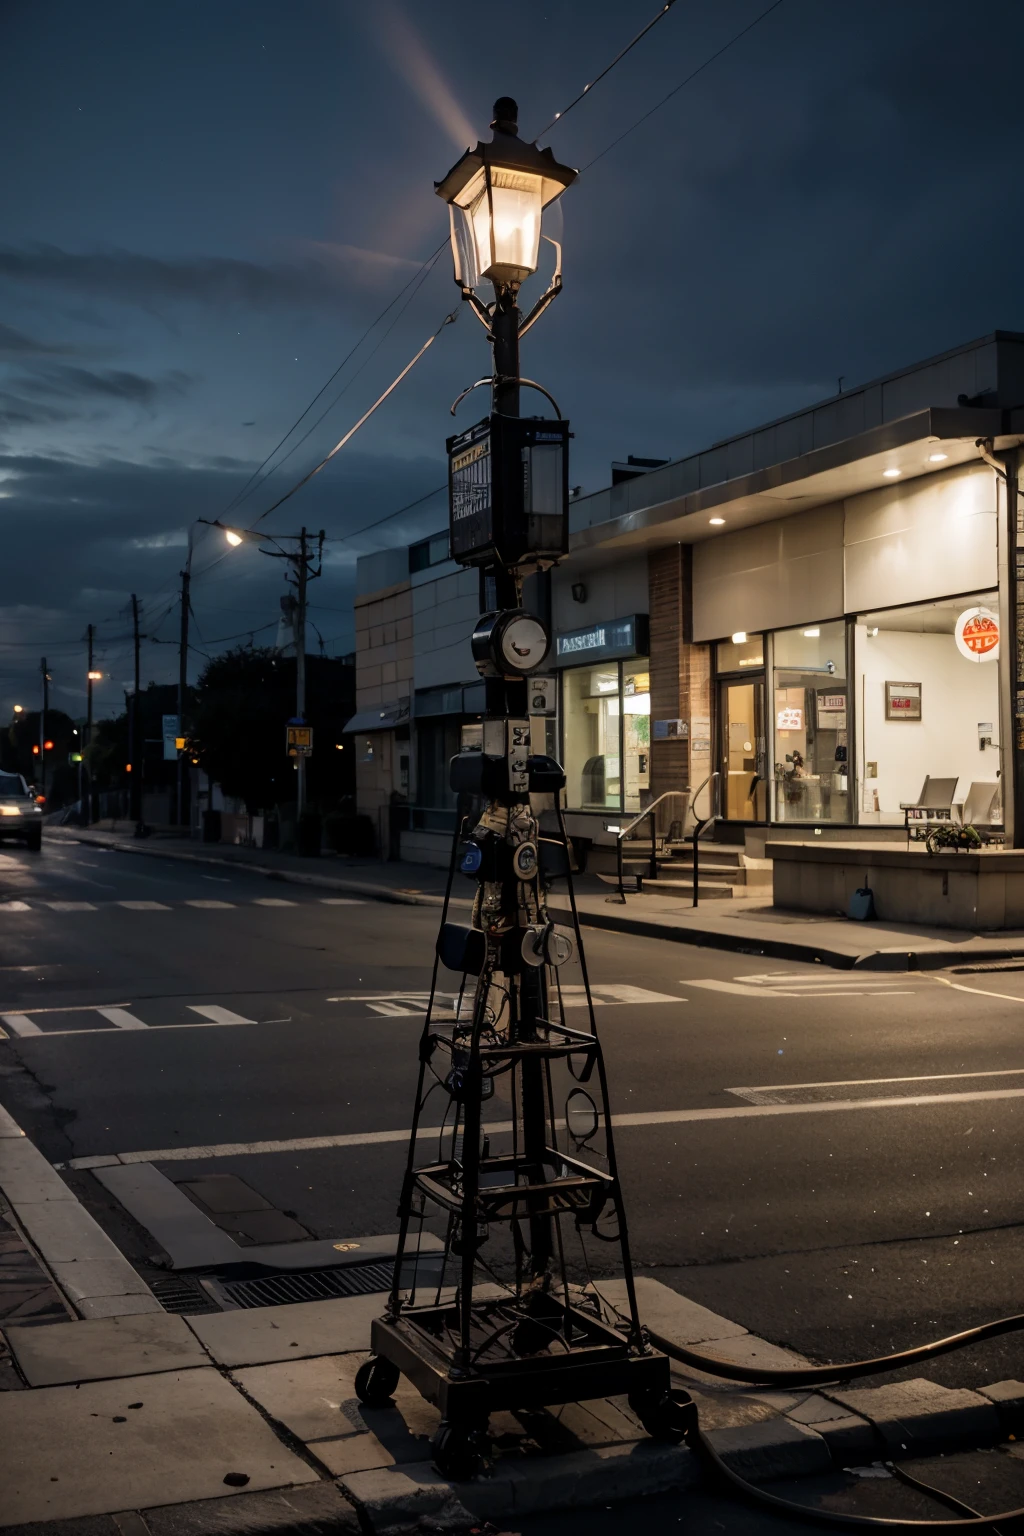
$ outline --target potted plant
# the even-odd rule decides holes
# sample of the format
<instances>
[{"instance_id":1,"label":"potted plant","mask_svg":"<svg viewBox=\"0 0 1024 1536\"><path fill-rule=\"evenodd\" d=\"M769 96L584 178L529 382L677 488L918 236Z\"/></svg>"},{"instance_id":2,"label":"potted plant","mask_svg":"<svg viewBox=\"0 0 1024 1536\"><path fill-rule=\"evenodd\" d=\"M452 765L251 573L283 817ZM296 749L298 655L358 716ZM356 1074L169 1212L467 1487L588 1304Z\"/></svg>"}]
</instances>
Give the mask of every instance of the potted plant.
<instances>
[{"instance_id":1,"label":"potted plant","mask_svg":"<svg viewBox=\"0 0 1024 1536\"><path fill-rule=\"evenodd\" d=\"M945 823L933 828L927 837L926 846L929 856L942 852L976 851L982 847L983 841L977 830L972 826L960 826L953 823Z\"/></svg>"}]
</instances>

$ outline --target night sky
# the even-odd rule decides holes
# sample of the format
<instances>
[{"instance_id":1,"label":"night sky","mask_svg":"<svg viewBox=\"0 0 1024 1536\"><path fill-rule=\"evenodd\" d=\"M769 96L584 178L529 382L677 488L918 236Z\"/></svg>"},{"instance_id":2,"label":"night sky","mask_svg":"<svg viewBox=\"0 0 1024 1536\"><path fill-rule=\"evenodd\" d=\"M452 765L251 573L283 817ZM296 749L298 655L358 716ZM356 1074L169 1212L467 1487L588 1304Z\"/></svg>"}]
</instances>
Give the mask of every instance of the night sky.
<instances>
[{"instance_id":1,"label":"night sky","mask_svg":"<svg viewBox=\"0 0 1024 1536\"><path fill-rule=\"evenodd\" d=\"M124 609L133 590L144 605L143 683L176 676L174 595L190 520L222 514L371 322L447 235L447 213L431 186L487 127L496 95L515 95L524 137L538 132L654 13L657 0L524 0L516 7L434 0L89 0L2 0L0 7L0 186L0 502L6 560L0 619L0 722L15 702L37 706L39 656L48 655L55 707L83 711L85 624L99 626L100 714L119 706L132 673ZM867 379L998 328L1024 329L1020 86L1024 9L1018 0L788 0L585 173L564 199L565 292L524 343L523 370L553 391L576 431L570 482L594 490L609 482L609 460L629 454L676 457ZM489 367L483 332L464 305L415 372L333 464L262 526L286 532L305 524L331 535L324 577L311 591L311 618L330 655L353 648L351 601L355 556L444 526L444 496L357 538L344 536L442 484L450 401ZM546 138L560 159L583 166L764 8L769 0L679 0L653 33ZM378 395L458 300L447 249L364 343L299 431L347 386L340 400L287 461L226 515L247 525L322 455ZM193 671L231 635L275 638L281 565L205 534L197 542ZM462 425L483 414L483 391L459 412Z\"/></svg>"}]
</instances>

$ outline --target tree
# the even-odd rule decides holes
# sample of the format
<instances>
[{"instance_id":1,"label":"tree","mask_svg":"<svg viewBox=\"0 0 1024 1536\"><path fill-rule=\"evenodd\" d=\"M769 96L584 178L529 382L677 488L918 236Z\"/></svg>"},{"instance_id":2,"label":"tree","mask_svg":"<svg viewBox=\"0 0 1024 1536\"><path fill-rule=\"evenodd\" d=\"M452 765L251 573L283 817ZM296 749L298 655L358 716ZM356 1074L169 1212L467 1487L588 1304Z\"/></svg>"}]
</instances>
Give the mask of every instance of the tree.
<instances>
[{"instance_id":1,"label":"tree","mask_svg":"<svg viewBox=\"0 0 1024 1536\"><path fill-rule=\"evenodd\" d=\"M48 799L51 805L59 806L76 795L77 771L71 772L68 768L69 755L80 750L80 738L74 720L63 711L50 708L46 713L44 747ZM42 779L40 763L40 712L28 712L23 714L9 727L3 753L3 765L10 770L22 774L29 784L40 784ZM45 747L46 740L53 744L49 749Z\"/></svg>"},{"instance_id":2,"label":"tree","mask_svg":"<svg viewBox=\"0 0 1024 1536\"><path fill-rule=\"evenodd\" d=\"M285 727L295 714L295 661L268 648L239 647L210 660L199 678L192 715L191 743L202 767L227 795L242 799L250 815L295 800L295 769L286 752ZM344 752L336 750L343 726L354 710L353 667L342 660L314 657L307 660L307 717L314 728L315 748L309 767L309 793L325 809L336 805L351 791L350 780L355 774L350 742Z\"/></svg>"}]
</instances>

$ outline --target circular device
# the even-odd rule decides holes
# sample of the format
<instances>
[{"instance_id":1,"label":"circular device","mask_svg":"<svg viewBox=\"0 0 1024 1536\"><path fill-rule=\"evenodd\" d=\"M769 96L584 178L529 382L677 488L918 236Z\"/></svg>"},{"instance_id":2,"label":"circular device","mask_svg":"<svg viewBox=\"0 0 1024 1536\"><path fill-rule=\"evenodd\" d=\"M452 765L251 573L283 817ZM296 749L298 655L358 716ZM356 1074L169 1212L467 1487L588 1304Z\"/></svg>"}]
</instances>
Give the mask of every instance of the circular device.
<instances>
[{"instance_id":1,"label":"circular device","mask_svg":"<svg viewBox=\"0 0 1024 1536\"><path fill-rule=\"evenodd\" d=\"M468 875L476 874L480 870L483 859L483 853L481 847L476 842L470 842L466 846L460 865L461 872Z\"/></svg>"},{"instance_id":2,"label":"circular device","mask_svg":"<svg viewBox=\"0 0 1024 1536\"><path fill-rule=\"evenodd\" d=\"M525 676L543 663L550 647L550 637L542 620L520 608L482 615L472 636L472 652L478 671L485 677L519 678Z\"/></svg>"},{"instance_id":3,"label":"circular device","mask_svg":"<svg viewBox=\"0 0 1024 1536\"><path fill-rule=\"evenodd\" d=\"M512 861L515 874L519 879L524 881L532 879L536 873L538 865L538 851L535 841L524 841L515 848Z\"/></svg>"},{"instance_id":4,"label":"circular device","mask_svg":"<svg viewBox=\"0 0 1024 1536\"><path fill-rule=\"evenodd\" d=\"M1000 635L998 615L985 607L974 607L966 610L959 615L954 630L955 643L960 654L967 660L978 663L990 662L998 659Z\"/></svg>"}]
</instances>

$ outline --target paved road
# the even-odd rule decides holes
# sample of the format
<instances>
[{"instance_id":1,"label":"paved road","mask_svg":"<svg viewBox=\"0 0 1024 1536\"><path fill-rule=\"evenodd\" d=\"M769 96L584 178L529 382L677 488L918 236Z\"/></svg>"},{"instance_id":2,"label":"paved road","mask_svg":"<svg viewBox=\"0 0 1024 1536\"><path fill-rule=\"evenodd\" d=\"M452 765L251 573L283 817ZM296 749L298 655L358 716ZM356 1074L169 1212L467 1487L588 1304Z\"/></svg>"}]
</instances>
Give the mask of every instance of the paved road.
<instances>
[{"instance_id":1,"label":"paved road","mask_svg":"<svg viewBox=\"0 0 1024 1536\"><path fill-rule=\"evenodd\" d=\"M1019 1128L1024 1110L1024 972L862 975L590 931L588 951L617 1115L652 1117L618 1132L637 1265L768 1338L826 1360L873 1354L1021 1308L1023 1191ZM18 851L0 856L0 1099L56 1162L142 1152L173 1181L232 1172L312 1237L340 1240L392 1232L403 1143L373 1138L408 1126L437 911L336 898L255 876L61 843L36 858ZM1024 1375L1024 1347L1006 1339L932 1365L928 1373L953 1385ZM116 1206L91 1170L68 1175L130 1257L144 1260L156 1245ZM294 1143L323 1137L315 1150Z\"/></svg>"}]
</instances>

